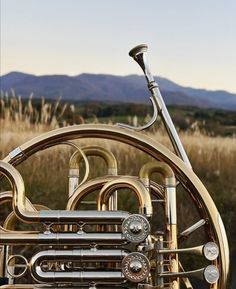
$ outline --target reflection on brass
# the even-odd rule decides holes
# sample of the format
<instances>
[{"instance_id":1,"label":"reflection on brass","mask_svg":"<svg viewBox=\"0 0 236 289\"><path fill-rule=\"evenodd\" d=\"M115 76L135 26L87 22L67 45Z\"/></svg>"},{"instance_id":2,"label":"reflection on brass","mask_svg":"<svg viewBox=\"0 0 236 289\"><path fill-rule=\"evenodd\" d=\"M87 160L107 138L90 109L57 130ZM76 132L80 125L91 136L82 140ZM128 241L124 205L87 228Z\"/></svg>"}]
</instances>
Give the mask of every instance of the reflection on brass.
<instances>
[{"instance_id":1,"label":"reflection on brass","mask_svg":"<svg viewBox=\"0 0 236 289\"><path fill-rule=\"evenodd\" d=\"M76 125L60 128L43 134L21 145L8 154L0 163L0 210L7 202L12 204L7 217L0 223L0 287L7 289L82 288L119 288L158 289L171 288L180 289L181 283L188 289L194 289L191 278L194 277L204 279L207 287L213 289L226 289L229 269L229 252L226 234L221 218L207 190L192 170L191 165L168 112L157 84L152 75L147 63L147 45L143 44L131 49L130 54L144 71L154 112L151 121L143 126L135 128L123 124L113 125L91 124ZM33 186L26 192L23 178L16 167L37 152L62 144L71 145L76 151L70 156L69 167L68 198L65 210L51 210L40 204L40 198L35 205L26 197L37 193ZM120 165L125 172L124 164L117 162L115 155L119 157L118 145L114 145L113 154L105 145L109 139L137 149L143 152L149 161L139 166L139 175L119 174ZM187 192L200 217L195 223L189 223L181 233L179 229L179 219L177 215L179 186ZM172 153L168 149L145 134L138 132L151 126L156 120L159 113L175 150L176 154ZM183 254L199 255L206 264L200 268L184 268L181 259ZM105 172L99 172L98 178L91 178L89 172L93 165L93 157L99 157L105 161L107 168ZM197 240L200 227L204 228L206 243L188 247L184 241L191 235ZM72 140L89 139L103 139L104 145L90 145L81 147ZM124 191L139 204L134 215L122 192ZM11 191L5 191L2 187L4 177L11 186ZM84 199L90 194L96 197L92 200L93 207ZM154 182L153 173L158 173L161 177L161 182ZM85 166L85 173L81 177L80 166L83 159ZM127 211L120 210L121 204L119 200L123 202ZM130 165L138 166L135 158ZM85 209L80 209L80 204L84 204ZM159 229L159 223L164 224ZM16 228L23 226L22 230Z\"/></svg>"},{"instance_id":2,"label":"reflection on brass","mask_svg":"<svg viewBox=\"0 0 236 289\"><path fill-rule=\"evenodd\" d=\"M87 168L86 169L85 177L84 178L82 182L79 182L79 178L80 178L79 174L80 164L81 161L83 156L81 152L82 152L87 156L98 156L102 158L106 163L108 172L107 170L108 175L111 175L116 176L117 174L117 162L115 157L111 152L104 148L97 146L85 146L87 147L82 147L81 150L78 150L71 156L69 165L70 169L69 180L69 197L71 197L75 192L78 186L81 186L88 177ZM109 200L109 210L117 210L117 193L115 190Z\"/></svg>"}]
</instances>

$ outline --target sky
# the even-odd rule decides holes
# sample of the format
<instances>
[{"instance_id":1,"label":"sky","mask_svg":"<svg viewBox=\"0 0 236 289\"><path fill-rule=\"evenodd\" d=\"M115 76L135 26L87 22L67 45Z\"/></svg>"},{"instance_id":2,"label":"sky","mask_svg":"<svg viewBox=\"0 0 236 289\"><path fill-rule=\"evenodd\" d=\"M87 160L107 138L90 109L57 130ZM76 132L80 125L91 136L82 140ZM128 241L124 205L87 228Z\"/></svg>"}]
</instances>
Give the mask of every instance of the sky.
<instances>
[{"instance_id":1,"label":"sky","mask_svg":"<svg viewBox=\"0 0 236 289\"><path fill-rule=\"evenodd\" d=\"M236 93L236 0L230 0L123 0L20 0L1 0L1 41L0 74L3 75L12 71L19 71L38 75L55 74L77 75L81 73L101 73L118 75L143 74L138 66L128 55L129 49L141 43L147 43L149 47L149 53L148 57L151 69L154 75L165 77L181 85L199 88L227 90Z\"/></svg>"}]
</instances>

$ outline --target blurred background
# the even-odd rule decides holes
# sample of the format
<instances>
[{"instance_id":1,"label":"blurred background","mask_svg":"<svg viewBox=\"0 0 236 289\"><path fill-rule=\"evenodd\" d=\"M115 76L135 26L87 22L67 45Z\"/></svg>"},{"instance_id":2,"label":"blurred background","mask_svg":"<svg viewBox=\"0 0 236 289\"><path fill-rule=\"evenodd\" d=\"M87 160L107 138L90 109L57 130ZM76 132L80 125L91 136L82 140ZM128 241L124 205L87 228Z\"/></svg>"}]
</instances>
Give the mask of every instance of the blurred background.
<instances>
[{"instance_id":1,"label":"blurred background","mask_svg":"<svg viewBox=\"0 0 236 289\"><path fill-rule=\"evenodd\" d=\"M236 160L236 24L236 2L232 0L224 1L207 0L201 1L122 0L118 1L44 0L39 1L27 0L1 0L1 29L0 82L1 89L0 110L0 158L6 156L9 151L35 136L55 128L71 124L90 123L111 123L122 122L134 125L142 125L150 119L152 111L149 101L149 94L141 70L128 55L128 51L137 44L144 43L149 44L149 60L151 69L155 75L168 108L192 163L194 170L209 191L223 219L229 239L232 262L232 270L235 270L236 250L235 230L236 226L236 172L235 168ZM54 180L54 194L64 195L65 185L62 181L67 161L66 151L56 160L49 157L39 156L37 161L22 165L20 169L28 186L46 192L41 201L48 200L51 176L42 174L50 164L61 168L57 170L59 180ZM148 133L172 149L160 120ZM131 160L127 157L118 161L135 173ZM57 201L59 206L64 201L59 197ZM232 279L232 289L236 285ZM126 151L124 155L133 156Z\"/></svg>"}]
</instances>

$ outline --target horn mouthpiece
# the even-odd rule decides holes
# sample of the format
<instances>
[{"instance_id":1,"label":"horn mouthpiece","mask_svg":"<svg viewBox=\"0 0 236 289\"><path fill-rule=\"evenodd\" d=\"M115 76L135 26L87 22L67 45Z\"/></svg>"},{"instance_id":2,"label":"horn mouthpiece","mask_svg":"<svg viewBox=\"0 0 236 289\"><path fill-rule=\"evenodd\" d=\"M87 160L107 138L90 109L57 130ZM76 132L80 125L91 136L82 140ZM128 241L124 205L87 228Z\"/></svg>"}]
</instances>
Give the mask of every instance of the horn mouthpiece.
<instances>
[{"instance_id":1,"label":"horn mouthpiece","mask_svg":"<svg viewBox=\"0 0 236 289\"><path fill-rule=\"evenodd\" d=\"M138 55L142 53L147 52L148 48L148 45L146 44L141 44L137 46L136 46L132 49L130 50L129 55L130 56L134 58Z\"/></svg>"}]
</instances>

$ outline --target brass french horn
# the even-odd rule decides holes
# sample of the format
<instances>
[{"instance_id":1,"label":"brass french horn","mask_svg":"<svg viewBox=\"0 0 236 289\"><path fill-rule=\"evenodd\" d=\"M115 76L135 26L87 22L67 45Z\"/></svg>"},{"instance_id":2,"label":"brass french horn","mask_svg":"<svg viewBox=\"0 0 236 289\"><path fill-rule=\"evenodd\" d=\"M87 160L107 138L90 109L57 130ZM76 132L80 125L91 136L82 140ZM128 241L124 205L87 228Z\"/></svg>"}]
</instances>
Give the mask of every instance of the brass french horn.
<instances>
[{"instance_id":1,"label":"brass french horn","mask_svg":"<svg viewBox=\"0 0 236 289\"><path fill-rule=\"evenodd\" d=\"M0 191L0 206L11 201L12 210L0 228L0 288L88 288L92 289L99 288L175 289L186 288L200 288L194 280L199 279L203 280L203 288L226 289L229 270L229 252L227 239L223 223L214 203L206 189L194 172L174 126L162 97L157 83L154 79L147 64L147 45L142 44L132 49L130 54L143 70L151 95L150 99L153 106L153 116L149 123L141 127L133 127L123 124L112 125L96 124L75 125L61 128L40 135L11 151L0 163L1 182L7 179L11 186L11 191ZM16 167L37 152L62 144L72 146L75 152L70 156L69 169L68 201L65 210L52 210L41 205L35 205L26 197L24 181ZM138 175L119 175L118 166L114 154L101 145L80 146L72 141L81 139L95 139L110 140L133 147L147 155L149 160L140 167ZM179 225L177 209L179 189L185 191L198 213L199 220L181 231ZM175 150L176 155L146 134L141 132L155 123L158 115L160 115ZM87 158L92 156L99 157L105 161L108 169L104 176L88 179L91 163ZM137 200L138 207L135 213L120 210L119 194L125 190L134 195ZM42 230L20 231L15 228L16 220L29 224L42 224ZM97 192L94 202L96 206L95 210L78 209L88 195ZM186 246L188 237L195 235L197 240L199 230L205 237L205 242L192 246ZM204 264L201 268L197 268L187 262L188 268L184 263L184 257L190 254L197 257L200 264ZM85 174L81 180L80 166L81 161L85 164ZM24 248L23 253L16 253L19 247ZM153 177L154 173L159 175L158 181ZM160 222L164 222L164 227L158 228ZM158 214L154 207L158 203Z\"/></svg>"}]
</instances>

